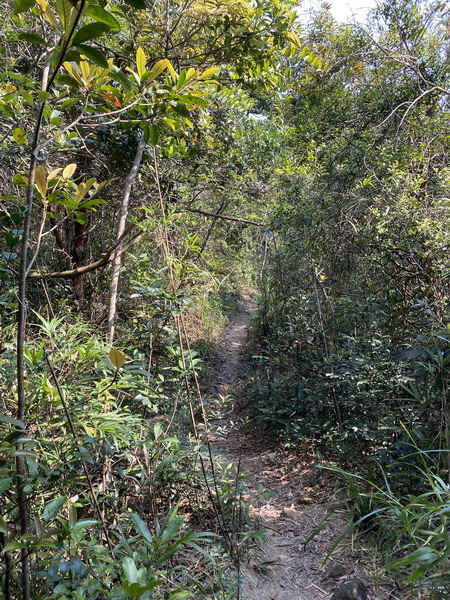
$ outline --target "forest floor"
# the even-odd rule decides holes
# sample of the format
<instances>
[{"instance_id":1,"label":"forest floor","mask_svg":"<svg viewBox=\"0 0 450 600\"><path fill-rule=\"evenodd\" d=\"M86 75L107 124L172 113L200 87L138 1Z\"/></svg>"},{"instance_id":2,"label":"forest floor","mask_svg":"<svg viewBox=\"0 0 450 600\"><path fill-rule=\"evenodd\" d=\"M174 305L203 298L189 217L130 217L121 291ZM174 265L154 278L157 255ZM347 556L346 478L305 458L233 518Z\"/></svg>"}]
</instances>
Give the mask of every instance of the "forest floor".
<instances>
[{"instance_id":1,"label":"forest floor","mask_svg":"<svg viewBox=\"0 0 450 600\"><path fill-rule=\"evenodd\" d=\"M217 347L214 372L210 386L211 405L210 436L213 450L222 464L232 462L249 475L245 479L246 496L250 501L255 529L265 531L265 540L242 558L240 572L241 579L240 600L314 600L329 599L345 580L357 577L365 584L369 599L395 600L400 598L393 586L373 585L376 569L371 552L347 537L333 554L325 567L320 566L327 552L347 526L343 512L339 513L304 547L305 542L337 502L333 500L336 484L327 472L317 468L312 457L299 456L270 446L267 433L260 435L249 427L247 412L240 398L240 394L246 363L242 352L246 344L248 327L255 305L251 298L244 298L232 321Z\"/></svg>"}]
</instances>

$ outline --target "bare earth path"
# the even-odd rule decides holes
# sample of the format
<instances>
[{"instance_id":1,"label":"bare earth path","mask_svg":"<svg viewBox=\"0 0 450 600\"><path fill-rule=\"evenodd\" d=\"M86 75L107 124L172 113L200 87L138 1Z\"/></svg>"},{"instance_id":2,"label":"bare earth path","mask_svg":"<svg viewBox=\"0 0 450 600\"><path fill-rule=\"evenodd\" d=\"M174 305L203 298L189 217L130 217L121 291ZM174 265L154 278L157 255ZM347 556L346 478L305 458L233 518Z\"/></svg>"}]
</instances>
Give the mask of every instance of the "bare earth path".
<instances>
[{"instance_id":1,"label":"bare earth path","mask_svg":"<svg viewBox=\"0 0 450 600\"><path fill-rule=\"evenodd\" d=\"M340 548L324 569L320 565L326 553L346 525L339 519L326 526L305 548L304 543L330 509L330 497L332 490L325 474L308 461L280 451L269 450L247 432L243 422L246 416L233 406L239 402L239 390L244 363L241 352L246 340L248 324L255 306L251 299L246 298L242 303L217 350L217 365L212 384L212 394L217 400L212 407L217 417L211 421L211 439L214 452L227 461L240 462L242 470L248 471L246 483L251 498L257 498L262 492L272 492L272 496L260 504L253 500L252 513L258 523L258 528L266 531L266 541L259 552L253 553L242 569L241 600L318 600L330 598L344 577L357 576L367 583L367 556L362 567L361 552L354 551L350 541ZM386 589L369 590L369 598L397 598Z\"/></svg>"}]
</instances>

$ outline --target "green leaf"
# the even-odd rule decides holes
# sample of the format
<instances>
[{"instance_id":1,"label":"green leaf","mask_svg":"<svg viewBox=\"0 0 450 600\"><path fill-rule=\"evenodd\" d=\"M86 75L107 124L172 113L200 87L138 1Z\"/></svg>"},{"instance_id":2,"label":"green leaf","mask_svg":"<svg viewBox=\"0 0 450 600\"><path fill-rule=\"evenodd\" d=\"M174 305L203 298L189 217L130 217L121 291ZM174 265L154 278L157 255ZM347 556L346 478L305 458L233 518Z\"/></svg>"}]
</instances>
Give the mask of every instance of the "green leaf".
<instances>
[{"instance_id":1,"label":"green leaf","mask_svg":"<svg viewBox=\"0 0 450 600\"><path fill-rule=\"evenodd\" d=\"M72 502L69 507L69 525L70 529L74 528L77 522L77 510L74 504Z\"/></svg>"},{"instance_id":2,"label":"green leaf","mask_svg":"<svg viewBox=\"0 0 450 600\"><path fill-rule=\"evenodd\" d=\"M26 457L37 458L37 457L36 453L30 451L26 451L18 450L13 452L14 456L21 456Z\"/></svg>"},{"instance_id":3,"label":"green leaf","mask_svg":"<svg viewBox=\"0 0 450 600\"><path fill-rule=\"evenodd\" d=\"M186 72L187 71L183 70L179 73L176 85L176 89L179 90L182 86L186 80Z\"/></svg>"},{"instance_id":4,"label":"green leaf","mask_svg":"<svg viewBox=\"0 0 450 600\"><path fill-rule=\"evenodd\" d=\"M169 597L169 600L186 600L193 597L193 592L189 590L175 590L177 591L171 593Z\"/></svg>"},{"instance_id":5,"label":"green leaf","mask_svg":"<svg viewBox=\"0 0 450 600\"><path fill-rule=\"evenodd\" d=\"M85 56L87 58L92 62L102 68L107 69L109 66L107 61L103 54L97 49L87 45L83 44L78 44L77 47Z\"/></svg>"},{"instance_id":6,"label":"green leaf","mask_svg":"<svg viewBox=\"0 0 450 600\"><path fill-rule=\"evenodd\" d=\"M156 146L158 142L159 138L159 131L158 127L154 124L150 124L149 127L149 135L150 141L153 146Z\"/></svg>"},{"instance_id":7,"label":"green leaf","mask_svg":"<svg viewBox=\"0 0 450 600\"><path fill-rule=\"evenodd\" d=\"M55 9L59 17L65 33L68 33L70 26L71 16L73 5L67 0L55 0Z\"/></svg>"},{"instance_id":8,"label":"green leaf","mask_svg":"<svg viewBox=\"0 0 450 600\"><path fill-rule=\"evenodd\" d=\"M21 223L22 221L22 214L18 213L11 213L10 217L12 222L17 225Z\"/></svg>"},{"instance_id":9,"label":"green leaf","mask_svg":"<svg viewBox=\"0 0 450 600\"><path fill-rule=\"evenodd\" d=\"M182 116L188 118L190 118L191 115L189 110L183 104L179 103L172 105L172 107L173 111Z\"/></svg>"},{"instance_id":10,"label":"green leaf","mask_svg":"<svg viewBox=\"0 0 450 600\"><path fill-rule=\"evenodd\" d=\"M391 569L406 566L420 562L424 562L429 563L433 562L438 557L438 553L434 549L430 547L423 547L418 549L412 553L401 559L399 559L388 564L383 568L387 569Z\"/></svg>"},{"instance_id":11,"label":"green leaf","mask_svg":"<svg viewBox=\"0 0 450 600\"><path fill-rule=\"evenodd\" d=\"M131 517L135 527L141 537L145 539L148 543L152 543L153 539L151 534L146 523L136 514L132 512Z\"/></svg>"},{"instance_id":12,"label":"green leaf","mask_svg":"<svg viewBox=\"0 0 450 600\"><path fill-rule=\"evenodd\" d=\"M125 3L130 6L137 9L145 9L146 7L146 5L145 0L125 0Z\"/></svg>"},{"instance_id":13,"label":"green leaf","mask_svg":"<svg viewBox=\"0 0 450 600\"><path fill-rule=\"evenodd\" d=\"M81 59L81 53L78 48L79 47L73 47L67 51L66 52L64 56L65 62L79 62Z\"/></svg>"},{"instance_id":14,"label":"green leaf","mask_svg":"<svg viewBox=\"0 0 450 600\"><path fill-rule=\"evenodd\" d=\"M18 35L18 39L29 42L34 44L45 45L47 44L46 40L39 35L35 33L31 32L23 32Z\"/></svg>"},{"instance_id":15,"label":"green leaf","mask_svg":"<svg viewBox=\"0 0 450 600\"><path fill-rule=\"evenodd\" d=\"M142 48L138 47L136 54L136 63L138 75L140 80L142 81L143 75L145 74L146 70L146 65L147 59L145 54Z\"/></svg>"},{"instance_id":16,"label":"green leaf","mask_svg":"<svg viewBox=\"0 0 450 600\"><path fill-rule=\"evenodd\" d=\"M133 583L137 581L138 570L134 561L131 557L125 557L123 561L122 565L124 576L129 583Z\"/></svg>"},{"instance_id":17,"label":"green leaf","mask_svg":"<svg viewBox=\"0 0 450 600\"><path fill-rule=\"evenodd\" d=\"M113 65L111 72L113 74L113 78L117 81L121 83L125 88L129 89L132 85L130 81L127 77L122 70L120 70L117 66Z\"/></svg>"},{"instance_id":18,"label":"green leaf","mask_svg":"<svg viewBox=\"0 0 450 600\"><path fill-rule=\"evenodd\" d=\"M0 533L7 533L7 530L6 523L3 517L0 516Z\"/></svg>"},{"instance_id":19,"label":"green leaf","mask_svg":"<svg viewBox=\"0 0 450 600\"><path fill-rule=\"evenodd\" d=\"M166 59L162 59L155 64L150 71L145 72L141 78L143 82L149 81L153 81L157 76L169 67L170 62Z\"/></svg>"},{"instance_id":20,"label":"green leaf","mask_svg":"<svg viewBox=\"0 0 450 600\"><path fill-rule=\"evenodd\" d=\"M29 106L33 106L34 104L34 100L32 94L26 90L20 88L19 93L28 105Z\"/></svg>"},{"instance_id":21,"label":"green leaf","mask_svg":"<svg viewBox=\"0 0 450 600\"><path fill-rule=\"evenodd\" d=\"M2 422L7 423L19 428L20 429L25 430L25 426L24 422L5 415L0 415L0 422Z\"/></svg>"},{"instance_id":22,"label":"green leaf","mask_svg":"<svg viewBox=\"0 0 450 600\"><path fill-rule=\"evenodd\" d=\"M20 549L26 547L30 544L26 543L16 542L11 542L4 547L2 551L3 553L8 552L12 550Z\"/></svg>"},{"instance_id":23,"label":"green leaf","mask_svg":"<svg viewBox=\"0 0 450 600\"><path fill-rule=\"evenodd\" d=\"M212 67L207 69L200 75L200 79L205 80L203 79L207 79L210 77L219 73L221 69L219 68L221 67Z\"/></svg>"},{"instance_id":24,"label":"green leaf","mask_svg":"<svg viewBox=\"0 0 450 600\"><path fill-rule=\"evenodd\" d=\"M144 140L147 144L150 140L150 136L149 127L148 123L144 122L141 122L139 125L143 133Z\"/></svg>"},{"instance_id":25,"label":"green leaf","mask_svg":"<svg viewBox=\"0 0 450 600\"><path fill-rule=\"evenodd\" d=\"M26 143L27 140L25 132L20 128L16 128L13 133L13 138L16 143L20 146Z\"/></svg>"},{"instance_id":26,"label":"green leaf","mask_svg":"<svg viewBox=\"0 0 450 600\"><path fill-rule=\"evenodd\" d=\"M189 95L185 95L180 98L180 101L183 101L183 103L188 103L197 104L201 106L206 106L209 102L203 98L202 98L195 96Z\"/></svg>"},{"instance_id":27,"label":"green leaf","mask_svg":"<svg viewBox=\"0 0 450 600\"><path fill-rule=\"evenodd\" d=\"M121 30L121 25L113 15L109 12L97 5L90 5L86 11L86 15L91 17L97 21L104 23L109 26L112 30L119 31Z\"/></svg>"},{"instance_id":28,"label":"green leaf","mask_svg":"<svg viewBox=\"0 0 450 600\"><path fill-rule=\"evenodd\" d=\"M72 106L80 101L80 98L71 98L69 99L64 101L58 108L58 110L62 110L61 111L71 107Z\"/></svg>"},{"instance_id":29,"label":"green leaf","mask_svg":"<svg viewBox=\"0 0 450 600\"><path fill-rule=\"evenodd\" d=\"M147 591L150 590L163 583L163 580L156 580L144 585L137 582L134 582L130 584L124 583L123 588L129 597L136 598L140 596Z\"/></svg>"},{"instance_id":30,"label":"green leaf","mask_svg":"<svg viewBox=\"0 0 450 600\"><path fill-rule=\"evenodd\" d=\"M76 211L74 213L75 221L80 224L85 225L88 223L88 217L84 212Z\"/></svg>"},{"instance_id":31,"label":"green leaf","mask_svg":"<svg viewBox=\"0 0 450 600\"><path fill-rule=\"evenodd\" d=\"M39 102L43 102L47 100L50 96L50 93L46 91L42 90L38 92L38 100Z\"/></svg>"},{"instance_id":32,"label":"green leaf","mask_svg":"<svg viewBox=\"0 0 450 600\"><path fill-rule=\"evenodd\" d=\"M5 240L9 248L13 248L19 243L20 239L18 236L15 236L9 232L5 234Z\"/></svg>"},{"instance_id":33,"label":"green leaf","mask_svg":"<svg viewBox=\"0 0 450 600\"><path fill-rule=\"evenodd\" d=\"M13 482L13 478L9 477L10 478L5 478L0 480L0 494L2 494L11 487Z\"/></svg>"},{"instance_id":34,"label":"green leaf","mask_svg":"<svg viewBox=\"0 0 450 600\"><path fill-rule=\"evenodd\" d=\"M102 35L110 30L110 27L104 23L94 22L81 27L74 37L72 41L72 46L77 46L89 40L96 39L102 37Z\"/></svg>"},{"instance_id":35,"label":"green leaf","mask_svg":"<svg viewBox=\"0 0 450 600\"><path fill-rule=\"evenodd\" d=\"M74 531L81 530L99 523L99 521L94 519L82 519L75 524L72 529Z\"/></svg>"},{"instance_id":36,"label":"green leaf","mask_svg":"<svg viewBox=\"0 0 450 600\"><path fill-rule=\"evenodd\" d=\"M13 4L14 8L14 13L19 14L26 11L30 8L35 5L35 0L14 0Z\"/></svg>"},{"instance_id":37,"label":"green leaf","mask_svg":"<svg viewBox=\"0 0 450 600\"><path fill-rule=\"evenodd\" d=\"M57 82L60 83L67 85L70 87L78 88L80 87L80 83L70 76L66 74L59 74L56 78Z\"/></svg>"},{"instance_id":38,"label":"green leaf","mask_svg":"<svg viewBox=\"0 0 450 600\"><path fill-rule=\"evenodd\" d=\"M46 505L43 512L43 518L45 521L49 521L53 519L57 516L67 500L67 496L63 496L55 499Z\"/></svg>"}]
</instances>

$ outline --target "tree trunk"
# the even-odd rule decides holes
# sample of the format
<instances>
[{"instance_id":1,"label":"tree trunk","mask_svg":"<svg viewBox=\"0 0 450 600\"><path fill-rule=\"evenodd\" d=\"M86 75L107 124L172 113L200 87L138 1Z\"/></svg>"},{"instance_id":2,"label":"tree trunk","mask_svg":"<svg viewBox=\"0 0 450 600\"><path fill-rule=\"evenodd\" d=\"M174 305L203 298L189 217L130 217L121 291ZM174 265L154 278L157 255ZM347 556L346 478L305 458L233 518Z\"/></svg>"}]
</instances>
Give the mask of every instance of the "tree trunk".
<instances>
[{"instance_id":1,"label":"tree trunk","mask_svg":"<svg viewBox=\"0 0 450 600\"><path fill-rule=\"evenodd\" d=\"M112 273L109 291L107 325L107 342L112 345L114 338L117 300L119 279L123 253L123 247L121 243L115 251L112 263ZM132 167L125 181L121 207L120 206L117 234L117 240L121 237L125 229L127 219L129 210L129 201L133 183L135 179L142 161L143 152L146 144L143 135L139 142Z\"/></svg>"}]
</instances>

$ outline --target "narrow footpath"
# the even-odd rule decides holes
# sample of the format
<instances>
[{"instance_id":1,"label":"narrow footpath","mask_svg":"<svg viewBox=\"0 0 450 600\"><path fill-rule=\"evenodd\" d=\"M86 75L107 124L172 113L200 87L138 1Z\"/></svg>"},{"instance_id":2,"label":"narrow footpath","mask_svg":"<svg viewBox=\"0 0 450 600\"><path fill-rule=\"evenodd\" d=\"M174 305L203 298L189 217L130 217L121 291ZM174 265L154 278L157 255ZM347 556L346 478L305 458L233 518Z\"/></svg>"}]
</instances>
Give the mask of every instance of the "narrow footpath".
<instances>
[{"instance_id":1,"label":"narrow footpath","mask_svg":"<svg viewBox=\"0 0 450 600\"><path fill-rule=\"evenodd\" d=\"M217 349L216 368L211 387L211 394L216 400L212 405L214 417L211 421L211 441L214 452L224 461L240 464L240 470L249 472L244 482L252 505L251 514L256 524L256 529L265 531L265 541L242 559L240 600L327 600L347 580L356 577L368 584L368 556L364 557L364 568L362 564L361 549L355 550L351 540L345 540L325 566L321 567L322 560L334 542L345 529L345 521L339 515L330 523L305 547L305 542L330 510L332 503L333 487L326 472L319 470L312 462L282 451L270 448L270 444L261 441L261 436L252 434L246 423L245 409L239 408L244 362L242 351L246 342L247 330L255 305L251 299L245 298ZM370 588L357 590L356 600L397 598L392 589L380 589L376 590ZM267 495L263 501L257 501L262 494ZM345 598L338 594L334 599Z\"/></svg>"}]
</instances>

